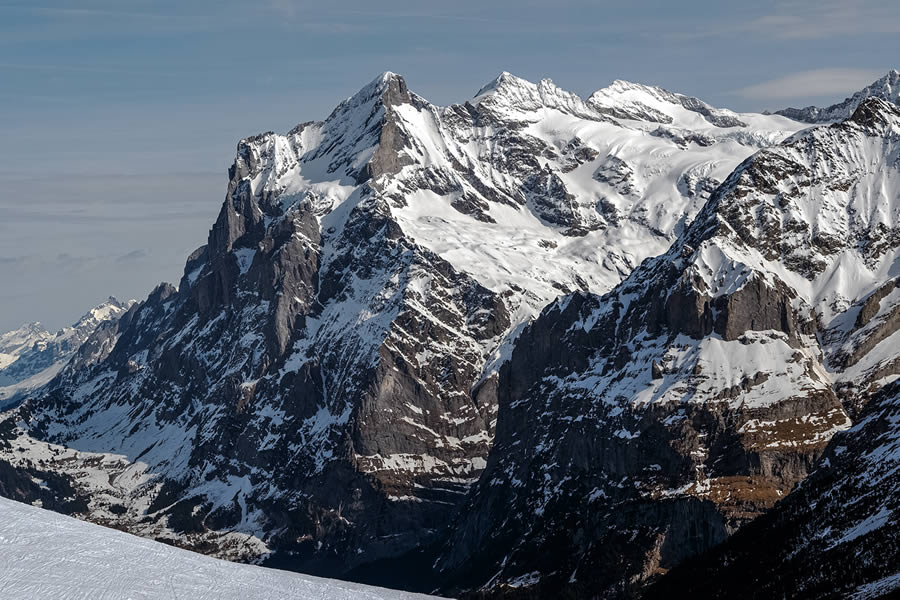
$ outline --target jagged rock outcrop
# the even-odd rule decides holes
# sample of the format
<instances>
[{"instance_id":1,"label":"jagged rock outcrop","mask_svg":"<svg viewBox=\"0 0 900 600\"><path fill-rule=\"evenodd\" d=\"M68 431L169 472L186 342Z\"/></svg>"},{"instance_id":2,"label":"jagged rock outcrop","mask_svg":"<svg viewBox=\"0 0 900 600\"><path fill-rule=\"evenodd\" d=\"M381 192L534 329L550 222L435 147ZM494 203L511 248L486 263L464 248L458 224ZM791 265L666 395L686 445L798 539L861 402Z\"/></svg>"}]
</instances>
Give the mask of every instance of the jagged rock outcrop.
<instances>
[{"instance_id":1,"label":"jagged rock outcrop","mask_svg":"<svg viewBox=\"0 0 900 600\"><path fill-rule=\"evenodd\" d=\"M773 506L812 471L834 433L850 428L851 386L871 397L888 379L884 373L895 364L893 292L882 287L896 266L900 243L887 233L899 226L900 176L894 156L900 147L900 108L869 98L844 123L805 131L748 159L729 176L666 254L644 262L621 284L605 296L577 293L551 304L520 336L510 359L500 370L497 433L487 467L463 508L438 563L452 590L478 589L487 594L534 597L566 590L576 596L617 597L635 595L651 580L693 554L707 550ZM864 308L864 328L853 328ZM857 362L837 358L859 352ZM859 243L878 236L879 244Z\"/></svg>"},{"instance_id":2,"label":"jagged rock outcrop","mask_svg":"<svg viewBox=\"0 0 900 600\"><path fill-rule=\"evenodd\" d=\"M721 546L676 568L653 585L643 597L648 600L678 595L711 598L842 598L893 598L900 587L900 440L900 385L893 383L882 389L867 403L854 427L835 436L813 472L798 488L766 514L743 529Z\"/></svg>"}]
</instances>

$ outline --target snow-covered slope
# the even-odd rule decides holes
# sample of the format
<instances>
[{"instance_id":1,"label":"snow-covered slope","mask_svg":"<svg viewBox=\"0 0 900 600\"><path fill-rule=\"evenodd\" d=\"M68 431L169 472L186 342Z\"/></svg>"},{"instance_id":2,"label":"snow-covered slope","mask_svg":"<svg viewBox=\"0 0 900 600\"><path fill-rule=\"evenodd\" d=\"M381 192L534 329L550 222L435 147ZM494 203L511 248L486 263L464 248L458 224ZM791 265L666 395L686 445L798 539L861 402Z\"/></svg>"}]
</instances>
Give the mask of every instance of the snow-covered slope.
<instances>
[{"instance_id":1,"label":"snow-covered slope","mask_svg":"<svg viewBox=\"0 0 900 600\"><path fill-rule=\"evenodd\" d=\"M52 335L43 328L39 322L35 322L24 325L18 329L0 335L0 369L4 369L13 363L24 353L28 351L37 343L44 342Z\"/></svg>"},{"instance_id":2,"label":"snow-covered slope","mask_svg":"<svg viewBox=\"0 0 900 600\"><path fill-rule=\"evenodd\" d=\"M284 135L268 133L241 140L229 178L226 198L207 243L188 258L179 288L163 285L90 341L82 355L8 421L1 433L9 446L2 456L16 469L40 467L61 475L86 503L92 519L236 559L259 560L278 554L293 567L339 573L418 548L435 541L485 465L497 417L496 375L523 326L549 302L570 291L607 292L646 257L662 252L692 219L721 179L757 148L776 142L804 126L781 116L738 115L650 87L630 92L618 116L611 116L612 90L584 101L547 80L534 84L504 73L465 103L441 108L410 92L401 76L386 72L342 103L323 121L303 123ZM666 125L626 110L639 100L672 117Z\"/></svg>"},{"instance_id":3,"label":"snow-covered slope","mask_svg":"<svg viewBox=\"0 0 900 600\"><path fill-rule=\"evenodd\" d=\"M616 80L608 87L597 91L588 98L587 104L609 116L621 119L643 121L668 125L686 130L713 132L723 128L747 128L750 122L755 121L757 125L750 130L765 129L770 117L756 114L739 115L729 110L715 108L696 98L676 93L657 87Z\"/></svg>"},{"instance_id":4,"label":"snow-covered slope","mask_svg":"<svg viewBox=\"0 0 900 600\"><path fill-rule=\"evenodd\" d=\"M900 70L891 70L886 75L839 103L824 108L812 106L800 109L796 108L789 108L777 111L776 113L796 120L811 123L825 123L839 121L849 118L862 101L870 97L879 98L893 104L900 104Z\"/></svg>"},{"instance_id":5,"label":"snow-covered slope","mask_svg":"<svg viewBox=\"0 0 900 600\"><path fill-rule=\"evenodd\" d=\"M833 435L851 426L850 414L900 373L896 340L900 326L896 277L900 266L900 107L870 97L843 123L806 130L752 156L732 173L667 252L644 263L605 296L577 293L554 302L521 334L510 359L500 371L497 435L488 465L453 530L440 564L464 587L481 586L497 592L525 586L538 595L571 586L573 593L622 595L689 556L704 551L787 495L809 472Z\"/></svg>"},{"instance_id":6,"label":"snow-covered slope","mask_svg":"<svg viewBox=\"0 0 900 600\"><path fill-rule=\"evenodd\" d=\"M192 600L377 600L411 600L425 596L303 575L259 567L226 562L9 500L0 498L0 593L5 600L51 599L56 600L121 600L125 598L147 600L172 600L188 598Z\"/></svg>"},{"instance_id":7,"label":"snow-covered slope","mask_svg":"<svg viewBox=\"0 0 900 600\"><path fill-rule=\"evenodd\" d=\"M404 106L399 110L400 126L412 142L405 153L412 161L385 190L387 197L402 198L395 213L404 231L460 269L473 274L479 282L524 307L519 320L532 316L563 290L607 291L646 257L664 251L680 228L692 219L710 193L735 166L755 150L777 142L804 126L779 116L740 115L716 125L685 108L654 98L658 89L619 82L583 100L545 80L535 84L505 73L479 91L468 105L445 108ZM612 93L623 85L632 85L645 103L656 102L675 115L672 127L665 126L623 109L610 118L608 106L629 107L633 97ZM478 115L473 121L462 119L469 111Z\"/></svg>"},{"instance_id":8,"label":"snow-covered slope","mask_svg":"<svg viewBox=\"0 0 900 600\"><path fill-rule=\"evenodd\" d=\"M122 303L111 296L107 301L92 309L71 326L62 329L55 333L49 332L36 322L24 325L19 329L0 335L0 407L7 406L17 398L49 382L75 353L81 345L101 324L119 318L135 301Z\"/></svg>"}]
</instances>

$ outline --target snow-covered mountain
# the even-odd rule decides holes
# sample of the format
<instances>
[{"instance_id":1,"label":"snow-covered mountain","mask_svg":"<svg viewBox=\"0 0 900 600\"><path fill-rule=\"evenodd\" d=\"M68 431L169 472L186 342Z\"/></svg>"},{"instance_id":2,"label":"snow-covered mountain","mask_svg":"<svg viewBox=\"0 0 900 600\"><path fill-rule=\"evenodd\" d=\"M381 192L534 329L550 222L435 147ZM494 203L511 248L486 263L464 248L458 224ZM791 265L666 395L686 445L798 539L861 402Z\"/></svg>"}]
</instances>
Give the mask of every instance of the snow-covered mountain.
<instances>
[{"instance_id":1,"label":"snow-covered mountain","mask_svg":"<svg viewBox=\"0 0 900 600\"><path fill-rule=\"evenodd\" d=\"M801 109L795 108L789 108L777 111L776 113L796 120L811 123L826 123L844 120L850 117L863 100L872 97L879 98L893 104L900 104L900 70L891 70L886 75L839 103L826 107L809 106Z\"/></svg>"},{"instance_id":2,"label":"snow-covered mountain","mask_svg":"<svg viewBox=\"0 0 900 600\"><path fill-rule=\"evenodd\" d=\"M628 594L687 557L703 552L770 508L813 469L835 432L843 431L900 369L895 347L900 204L898 109L874 97L861 102L844 122L813 128L780 115L736 113L660 88L618 81L583 100L545 80L535 85L504 72L465 103L440 108L408 90L402 77L386 72L336 107L324 121L302 123L284 135L264 133L239 142L223 206L205 244L188 257L179 287L162 283L145 301L98 325L54 379L0 418L0 494L214 555L363 580L388 571L390 584L521 595L589 590Z\"/></svg>"},{"instance_id":3,"label":"snow-covered mountain","mask_svg":"<svg viewBox=\"0 0 900 600\"><path fill-rule=\"evenodd\" d=\"M13 363L23 354L31 350L34 344L44 342L52 335L43 328L39 322L25 324L18 329L0 335L0 368L4 369Z\"/></svg>"},{"instance_id":4,"label":"snow-covered mountain","mask_svg":"<svg viewBox=\"0 0 900 600\"><path fill-rule=\"evenodd\" d=\"M0 498L0 578L4 598L8 600L32 600L40 598L57 600L138 598L146 600L175 600L183 597L198 600L342 600L409 600L429 598L419 595L223 561L64 516L46 510Z\"/></svg>"},{"instance_id":5,"label":"snow-covered mountain","mask_svg":"<svg viewBox=\"0 0 900 600\"><path fill-rule=\"evenodd\" d=\"M673 126L695 132L707 129L714 131L718 128L745 128L754 125L753 129L765 129L767 117L760 115L740 115L728 110L715 108L697 98L671 92L657 87L616 80L612 85L596 92L588 98L587 103L593 108L612 117L620 119L643 121Z\"/></svg>"},{"instance_id":6,"label":"snow-covered mountain","mask_svg":"<svg viewBox=\"0 0 900 600\"><path fill-rule=\"evenodd\" d=\"M456 507L484 467L494 434L497 372L522 327L550 301L574 290L601 293L615 285L645 258L663 251L699 210L710 193L742 159L804 126L781 116L735 114L655 88L618 83L585 101L545 80L536 85L504 73L463 104L439 108L408 90L402 77L387 72L339 105L324 121L303 123L284 135L268 133L242 140L230 174L226 199L206 244L189 257L178 289L164 284L91 342L90 360L77 360L21 410L20 424L5 431L12 449L3 457L16 467L34 465L62 475L88 504L91 519L230 557L255 560L277 555L293 567L341 573L377 560L399 556L438 539ZM627 111L637 104L654 108L653 119ZM622 110L610 116L618 95Z\"/></svg>"},{"instance_id":7,"label":"snow-covered mountain","mask_svg":"<svg viewBox=\"0 0 900 600\"><path fill-rule=\"evenodd\" d=\"M96 329L100 324L119 318L135 301L123 303L110 296L107 301L92 309L71 326L63 328L55 333L48 332L39 322L25 324L21 328L0 335L0 406L6 406L28 392L49 382Z\"/></svg>"},{"instance_id":8,"label":"snow-covered mountain","mask_svg":"<svg viewBox=\"0 0 900 600\"><path fill-rule=\"evenodd\" d=\"M703 552L787 495L813 468L833 435L852 426L850 416L884 385L900 375L897 269L900 265L900 107L870 97L843 123L803 131L745 161L719 187L693 222L665 254L645 262L606 296L577 293L556 301L519 337L510 361L502 367L498 386L500 405L495 443L484 473L454 527L440 564L462 588L481 587L498 592L523 587L538 595L568 587L576 594L625 595L691 555Z\"/></svg>"}]
</instances>

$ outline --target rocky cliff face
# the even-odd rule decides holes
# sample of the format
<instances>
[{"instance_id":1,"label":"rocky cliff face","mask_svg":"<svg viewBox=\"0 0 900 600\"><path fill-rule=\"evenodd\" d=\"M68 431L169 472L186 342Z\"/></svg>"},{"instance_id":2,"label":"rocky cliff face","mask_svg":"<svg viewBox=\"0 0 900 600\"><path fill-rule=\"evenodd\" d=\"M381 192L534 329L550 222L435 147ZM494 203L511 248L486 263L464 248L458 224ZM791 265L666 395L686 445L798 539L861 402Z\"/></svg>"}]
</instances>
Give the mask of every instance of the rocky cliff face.
<instances>
[{"instance_id":1,"label":"rocky cliff face","mask_svg":"<svg viewBox=\"0 0 900 600\"><path fill-rule=\"evenodd\" d=\"M786 496L813 468L834 433L850 428L850 413L896 373L894 297L896 286L891 277L897 266L900 184L896 158L900 142L900 109L877 99L868 99L844 123L805 131L746 160L714 193L701 212L665 255L645 261L621 284L605 296L577 293L554 302L519 338L510 360L500 369L498 430L487 468L462 511L438 565L458 588L525 596L562 590L602 597L634 594L652 577L719 542Z\"/></svg>"},{"instance_id":2,"label":"rocky cliff face","mask_svg":"<svg viewBox=\"0 0 900 600\"><path fill-rule=\"evenodd\" d=\"M866 404L853 428L835 436L813 473L793 492L770 512L740 531L724 545L675 569L647 591L645 598L669 598L675 593L711 598L741 597L746 598L893 598L900 587L900 549L897 542L900 526L900 387L893 382L879 391Z\"/></svg>"}]
</instances>

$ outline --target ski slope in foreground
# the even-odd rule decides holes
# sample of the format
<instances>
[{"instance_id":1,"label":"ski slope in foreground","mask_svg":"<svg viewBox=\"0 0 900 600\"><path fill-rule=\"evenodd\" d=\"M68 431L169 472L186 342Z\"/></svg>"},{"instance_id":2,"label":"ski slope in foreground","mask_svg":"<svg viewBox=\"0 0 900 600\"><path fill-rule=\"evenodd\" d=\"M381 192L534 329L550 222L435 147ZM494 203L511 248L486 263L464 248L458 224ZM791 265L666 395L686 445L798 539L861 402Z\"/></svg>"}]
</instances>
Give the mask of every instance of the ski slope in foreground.
<instances>
[{"instance_id":1,"label":"ski slope in foreground","mask_svg":"<svg viewBox=\"0 0 900 600\"><path fill-rule=\"evenodd\" d=\"M402 600L428 597L413 594L219 560L6 499L0 498L0 597L10 600L43 598L61 600L89 599L94 600L130 599L255 600L307 599Z\"/></svg>"}]
</instances>

